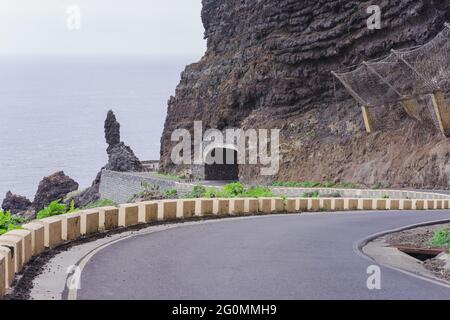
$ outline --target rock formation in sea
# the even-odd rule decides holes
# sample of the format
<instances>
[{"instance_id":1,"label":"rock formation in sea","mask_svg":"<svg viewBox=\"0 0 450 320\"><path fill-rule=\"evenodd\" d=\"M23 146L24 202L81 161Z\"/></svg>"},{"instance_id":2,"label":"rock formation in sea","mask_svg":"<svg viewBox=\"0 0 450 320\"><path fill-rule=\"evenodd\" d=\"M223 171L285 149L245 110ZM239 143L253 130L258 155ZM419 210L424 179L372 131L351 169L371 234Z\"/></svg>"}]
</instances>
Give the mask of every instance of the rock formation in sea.
<instances>
[{"instance_id":1,"label":"rock formation in sea","mask_svg":"<svg viewBox=\"0 0 450 320\"><path fill-rule=\"evenodd\" d=\"M4 211L9 211L13 214L17 214L17 213L29 210L32 206L32 202L28 199L25 197L20 195L14 194L10 191L8 191L3 201L1 206Z\"/></svg>"},{"instance_id":2,"label":"rock formation in sea","mask_svg":"<svg viewBox=\"0 0 450 320\"><path fill-rule=\"evenodd\" d=\"M39 184L38 189L35 195L33 203L33 207L38 211L42 209L46 206L51 202L55 200L62 200L71 192L78 190L79 184L68 176L64 174L63 170L48 176L43 178L43 179Z\"/></svg>"},{"instance_id":3,"label":"rock formation in sea","mask_svg":"<svg viewBox=\"0 0 450 320\"><path fill-rule=\"evenodd\" d=\"M367 25L367 8L374 2L363 0L268 0L252 1L230 0L203 0L202 18L207 42L207 51L199 62L189 65L182 74L175 96L170 98L161 144L161 170L167 172L182 170L171 163L170 154L174 143L170 141L173 130L179 128L192 130L194 120L202 120L204 128L254 128L281 129L281 168L277 175L263 178L254 166L240 166L239 172L240 179L246 182L265 182L291 180L349 181L370 186L377 182L394 187L449 187L450 140L441 135L434 125L416 121L400 107L381 115L384 128L372 134L365 133L360 107L330 73L369 59L385 56L392 50L424 44L444 28L444 23L450 20L450 8L448 1L432 0L382 0L377 2L381 9L381 30L368 30Z\"/></svg>"},{"instance_id":4,"label":"rock formation in sea","mask_svg":"<svg viewBox=\"0 0 450 320\"><path fill-rule=\"evenodd\" d=\"M117 120L115 115L112 110L109 110L104 124L105 138L107 145L108 162L101 170L107 170L123 172L142 172L144 169L140 161L134 153L132 149L123 142L121 141L120 134L120 124ZM101 171L100 171L90 187L79 194L65 200L68 204L73 199L77 207L81 207L96 200L100 199L99 188L101 176Z\"/></svg>"}]
</instances>

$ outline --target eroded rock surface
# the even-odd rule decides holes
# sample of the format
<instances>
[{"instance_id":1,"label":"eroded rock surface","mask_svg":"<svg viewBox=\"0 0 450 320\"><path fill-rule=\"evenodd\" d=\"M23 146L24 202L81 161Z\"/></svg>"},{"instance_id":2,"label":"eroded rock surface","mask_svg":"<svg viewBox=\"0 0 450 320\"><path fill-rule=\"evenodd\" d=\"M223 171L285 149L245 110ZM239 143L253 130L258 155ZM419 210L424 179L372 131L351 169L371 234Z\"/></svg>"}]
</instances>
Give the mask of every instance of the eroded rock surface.
<instances>
[{"instance_id":1,"label":"eroded rock surface","mask_svg":"<svg viewBox=\"0 0 450 320\"><path fill-rule=\"evenodd\" d=\"M38 211L42 209L46 206L51 202L58 199L62 201L68 193L78 190L79 186L77 182L70 178L69 176L65 175L63 171L59 171L49 176L43 178L43 179L39 184L33 203L33 207Z\"/></svg>"},{"instance_id":2,"label":"eroded rock surface","mask_svg":"<svg viewBox=\"0 0 450 320\"><path fill-rule=\"evenodd\" d=\"M9 211L13 214L16 214L20 212L28 210L31 208L32 204L30 200L23 196L14 194L10 191L8 191L2 203L2 209L5 211Z\"/></svg>"},{"instance_id":3,"label":"eroded rock surface","mask_svg":"<svg viewBox=\"0 0 450 320\"><path fill-rule=\"evenodd\" d=\"M367 8L374 1L338 0L268 0L252 1L230 0L203 0L202 18L208 45L206 53L200 61L186 67L174 97L170 98L165 126L161 141L161 171L172 172L179 170L171 163L170 156L173 144L170 140L171 134L177 128L193 129L193 120L202 120L205 129L212 128L224 129L229 127L281 129L281 146L282 162L279 174L263 178L255 166L241 166L240 177L245 182L268 182L276 180L315 180L348 181L369 186L377 182L394 187L449 187L450 140L441 136L433 124L416 121L407 115L402 108L380 111L383 128L371 135L365 132L360 108L330 73L366 60L387 55L390 50L424 44L443 29L445 21L450 21L450 7L446 0L390 0L378 1L382 11L382 30L369 30L366 25Z\"/></svg>"}]
</instances>

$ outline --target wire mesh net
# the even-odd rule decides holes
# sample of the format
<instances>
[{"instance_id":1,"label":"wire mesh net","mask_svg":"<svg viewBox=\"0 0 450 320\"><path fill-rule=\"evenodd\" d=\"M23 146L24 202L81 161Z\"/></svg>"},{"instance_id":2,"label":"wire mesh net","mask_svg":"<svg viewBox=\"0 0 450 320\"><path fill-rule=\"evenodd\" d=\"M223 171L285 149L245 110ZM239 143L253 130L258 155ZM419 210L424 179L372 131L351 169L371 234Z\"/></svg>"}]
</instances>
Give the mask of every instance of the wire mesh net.
<instances>
[{"instance_id":1,"label":"wire mesh net","mask_svg":"<svg viewBox=\"0 0 450 320\"><path fill-rule=\"evenodd\" d=\"M450 97L450 26L446 24L445 29L429 42L418 47L395 51L383 58L364 62L353 70L348 72L333 73L341 82L352 96L362 105L376 108L374 114L383 114L385 110L391 112L398 108L403 109L410 116L417 120L430 122L439 127L439 124L431 101L430 94L439 90L443 92L448 102ZM377 127L386 127L387 123L380 120L374 119Z\"/></svg>"}]
</instances>

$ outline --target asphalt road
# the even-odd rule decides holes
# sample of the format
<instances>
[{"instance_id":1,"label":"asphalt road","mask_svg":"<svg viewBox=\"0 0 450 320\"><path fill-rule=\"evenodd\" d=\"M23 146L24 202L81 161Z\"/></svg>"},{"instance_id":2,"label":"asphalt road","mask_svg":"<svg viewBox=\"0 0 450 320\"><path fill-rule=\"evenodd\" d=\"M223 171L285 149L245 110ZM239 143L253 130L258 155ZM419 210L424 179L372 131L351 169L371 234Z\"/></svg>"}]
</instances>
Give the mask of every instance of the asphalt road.
<instances>
[{"instance_id":1,"label":"asphalt road","mask_svg":"<svg viewBox=\"0 0 450 320\"><path fill-rule=\"evenodd\" d=\"M92 257L83 270L81 278L81 289L78 293L78 299L192 299L196 300L223 299L445 299L450 299L450 289L408 275L388 268L381 267L381 290L367 290L367 267L374 264L355 253L353 247L356 242L372 234L412 224L450 218L450 212L412 212L327 214L267 216L247 219L230 219L217 222L191 225L127 239L105 248Z\"/></svg>"}]
</instances>

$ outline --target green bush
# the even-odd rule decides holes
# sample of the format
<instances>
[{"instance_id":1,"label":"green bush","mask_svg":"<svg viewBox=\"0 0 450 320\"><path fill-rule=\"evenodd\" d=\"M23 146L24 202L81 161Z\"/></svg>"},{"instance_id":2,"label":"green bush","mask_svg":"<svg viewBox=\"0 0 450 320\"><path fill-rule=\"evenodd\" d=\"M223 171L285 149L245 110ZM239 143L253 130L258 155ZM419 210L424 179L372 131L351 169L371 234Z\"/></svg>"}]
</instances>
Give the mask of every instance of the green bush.
<instances>
[{"instance_id":1,"label":"green bush","mask_svg":"<svg viewBox=\"0 0 450 320\"><path fill-rule=\"evenodd\" d=\"M435 232L433 240L432 239L431 244L432 246L441 247L446 247L450 248L450 228L444 228Z\"/></svg>"},{"instance_id":2,"label":"green bush","mask_svg":"<svg viewBox=\"0 0 450 320\"><path fill-rule=\"evenodd\" d=\"M254 187L250 187L244 194L243 196L245 197L252 198L269 197L273 197L274 196L273 192L267 187L255 186Z\"/></svg>"},{"instance_id":3,"label":"green bush","mask_svg":"<svg viewBox=\"0 0 450 320\"><path fill-rule=\"evenodd\" d=\"M200 185L196 185L190 193L185 196L187 198L202 198L206 192L206 188L204 186Z\"/></svg>"},{"instance_id":4,"label":"green bush","mask_svg":"<svg viewBox=\"0 0 450 320\"><path fill-rule=\"evenodd\" d=\"M1 235L9 231L22 228L19 226L26 221L25 220L25 219L17 217L13 215L12 215L10 211L6 211L6 212L0 210L0 235Z\"/></svg>"},{"instance_id":5,"label":"green bush","mask_svg":"<svg viewBox=\"0 0 450 320\"><path fill-rule=\"evenodd\" d=\"M37 213L37 219L43 219L49 217L63 214L67 212L67 207L65 204L61 203L60 204L61 200L59 199L54 201L53 201L47 206L43 209Z\"/></svg>"},{"instance_id":6,"label":"green bush","mask_svg":"<svg viewBox=\"0 0 450 320\"><path fill-rule=\"evenodd\" d=\"M245 189L242 183L238 182L234 183L232 183L225 185L222 189L220 193L220 196L224 198L232 198L236 197L241 196L245 193Z\"/></svg>"},{"instance_id":7,"label":"green bush","mask_svg":"<svg viewBox=\"0 0 450 320\"><path fill-rule=\"evenodd\" d=\"M209 188L199 185L195 186L191 192L184 197L187 198L243 198L247 197L249 198L270 197L274 196L271 190L267 187L256 186L246 189L241 182L227 184L220 189L218 189L213 187Z\"/></svg>"},{"instance_id":8,"label":"green bush","mask_svg":"<svg viewBox=\"0 0 450 320\"><path fill-rule=\"evenodd\" d=\"M49 217L68 213L72 213L77 211L80 210L76 208L74 200L71 201L69 208L68 208L66 204L62 203L60 199L53 201L47 206L43 209L37 213L37 219L43 219Z\"/></svg>"},{"instance_id":9,"label":"green bush","mask_svg":"<svg viewBox=\"0 0 450 320\"><path fill-rule=\"evenodd\" d=\"M164 193L164 198L169 199L177 199L178 197L178 193L177 189L173 188L169 189L167 189Z\"/></svg>"}]
</instances>

